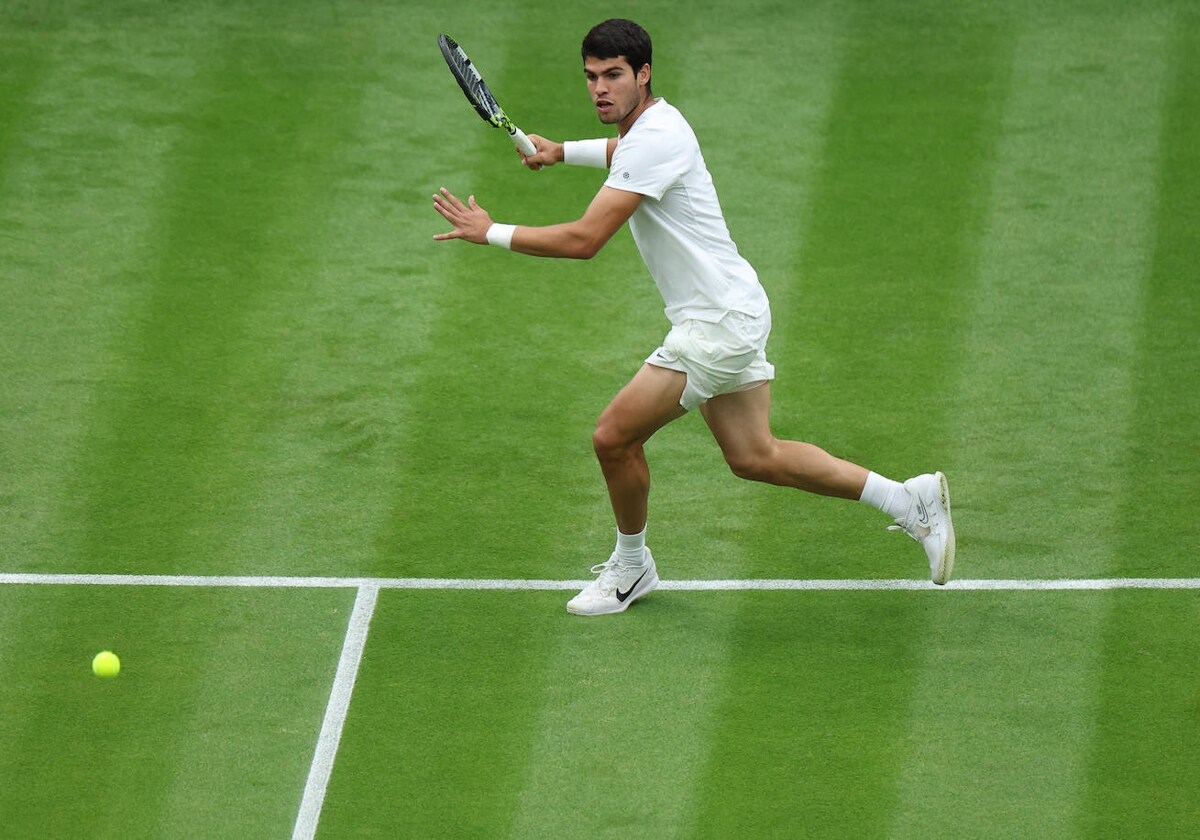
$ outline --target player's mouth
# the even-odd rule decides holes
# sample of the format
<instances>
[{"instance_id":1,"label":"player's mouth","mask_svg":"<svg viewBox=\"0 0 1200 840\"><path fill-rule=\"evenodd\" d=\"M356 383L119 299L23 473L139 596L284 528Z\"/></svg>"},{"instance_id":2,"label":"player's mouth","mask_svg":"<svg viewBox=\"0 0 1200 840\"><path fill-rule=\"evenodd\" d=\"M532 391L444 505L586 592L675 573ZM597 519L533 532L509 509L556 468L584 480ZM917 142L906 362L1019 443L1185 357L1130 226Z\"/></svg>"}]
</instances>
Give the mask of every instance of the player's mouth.
<instances>
[{"instance_id":1,"label":"player's mouth","mask_svg":"<svg viewBox=\"0 0 1200 840\"><path fill-rule=\"evenodd\" d=\"M605 99L601 99L596 101L595 105L600 114L604 115L610 112L614 106L611 101Z\"/></svg>"}]
</instances>

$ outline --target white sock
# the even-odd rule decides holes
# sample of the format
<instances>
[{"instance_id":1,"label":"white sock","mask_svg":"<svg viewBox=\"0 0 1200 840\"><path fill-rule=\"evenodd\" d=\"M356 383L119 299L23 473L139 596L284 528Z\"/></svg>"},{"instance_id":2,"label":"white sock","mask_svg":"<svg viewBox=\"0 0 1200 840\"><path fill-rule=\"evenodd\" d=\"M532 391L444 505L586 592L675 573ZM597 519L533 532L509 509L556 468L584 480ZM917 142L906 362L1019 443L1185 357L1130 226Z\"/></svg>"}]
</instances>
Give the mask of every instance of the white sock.
<instances>
[{"instance_id":1,"label":"white sock","mask_svg":"<svg viewBox=\"0 0 1200 840\"><path fill-rule=\"evenodd\" d=\"M630 565L642 565L644 561L644 553L646 542L646 528L637 534L629 535L622 533L618 530L616 552L623 563Z\"/></svg>"},{"instance_id":2,"label":"white sock","mask_svg":"<svg viewBox=\"0 0 1200 840\"><path fill-rule=\"evenodd\" d=\"M874 472L869 472L860 501L876 508L894 519L901 519L906 516L910 502L910 494L902 483L884 477Z\"/></svg>"}]
</instances>

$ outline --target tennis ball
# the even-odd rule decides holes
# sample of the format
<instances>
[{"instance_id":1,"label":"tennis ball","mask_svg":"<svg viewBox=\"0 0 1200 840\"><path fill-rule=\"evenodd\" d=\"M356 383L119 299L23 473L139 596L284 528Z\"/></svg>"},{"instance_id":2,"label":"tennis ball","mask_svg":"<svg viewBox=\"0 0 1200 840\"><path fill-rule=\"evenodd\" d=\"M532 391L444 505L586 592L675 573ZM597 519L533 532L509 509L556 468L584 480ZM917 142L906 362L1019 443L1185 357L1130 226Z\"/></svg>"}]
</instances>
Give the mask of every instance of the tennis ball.
<instances>
[{"instance_id":1,"label":"tennis ball","mask_svg":"<svg viewBox=\"0 0 1200 840\"><path fill-rule=\"evenodd\" d=\"M117 676L120 670L120 660L112 651L102 651L95 656L92 662L92 669L95 675L102 678L113 678Z\"/></svg>"}]
</instances>

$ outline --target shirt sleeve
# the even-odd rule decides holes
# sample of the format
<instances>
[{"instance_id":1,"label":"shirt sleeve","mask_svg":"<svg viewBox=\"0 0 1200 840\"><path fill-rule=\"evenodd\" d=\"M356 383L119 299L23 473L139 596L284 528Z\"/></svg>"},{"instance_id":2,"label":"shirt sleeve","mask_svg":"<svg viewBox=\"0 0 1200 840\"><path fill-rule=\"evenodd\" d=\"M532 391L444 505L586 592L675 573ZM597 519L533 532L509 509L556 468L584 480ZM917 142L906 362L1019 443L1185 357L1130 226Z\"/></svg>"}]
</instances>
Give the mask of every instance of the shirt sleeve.
<instances>
[{"instance_id":1,"label":"shirt sleeve","mask_svg":"<svg viewBox=\"0 0 1200 840\"><path fill-rule=\"evenodd\" d=\"M682 177L685 167L678 136L655 128L646 127L643 131L631 132L619 141L611 162L609 175L605 185L617 189L638 193L660 201L668 189Z\"/></svg>"}]
</instances>

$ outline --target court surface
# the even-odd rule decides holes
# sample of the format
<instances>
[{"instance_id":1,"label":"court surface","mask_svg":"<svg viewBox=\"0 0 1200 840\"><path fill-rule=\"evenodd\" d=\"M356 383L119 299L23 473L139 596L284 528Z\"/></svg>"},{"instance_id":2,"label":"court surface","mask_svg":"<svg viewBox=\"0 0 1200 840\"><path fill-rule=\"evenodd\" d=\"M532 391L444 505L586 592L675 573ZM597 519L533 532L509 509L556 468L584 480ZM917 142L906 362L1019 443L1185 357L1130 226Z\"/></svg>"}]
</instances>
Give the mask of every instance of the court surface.
<instances>
[{"instance_id":1,"label":"court surface","mask_svg":"<svg viewBox=\"0 0 1200 840\"><path fill-rule=\"evenodd\" d=\"M0 817L13 837L646 837L1192 837L1200 833L1200 599L1200 434L1200 18L1194 3L711 2L696 6L658 0L606 11L546 3L286 2L28 2L0 3L0 680ZM606 14L633 14L655 37L654 86L696 129L733 235L772 298L773 428L898 479L939 468L949 476L960 543L954 583L933 588L920 549L869 508L734 479L700 419L688 416L653 438L650 536L663 586L621 616L591 620L568 616L563 604L611 549L613 524L590 442L595 417L667 331L659 299L626 231L588 263L542 260L430 238L444 227L429 198L439 186L476 198L500 222L543 225L579 216L601 182L596 170L524 171L500 134L477 119L443 64L435 36L447 31L469 51L507 111L527 131L562 139L598 136L577 53L581 36ZM97 680L88 663L103 648L121 655L119 678Z\"/></svg>"}]
</instances>

